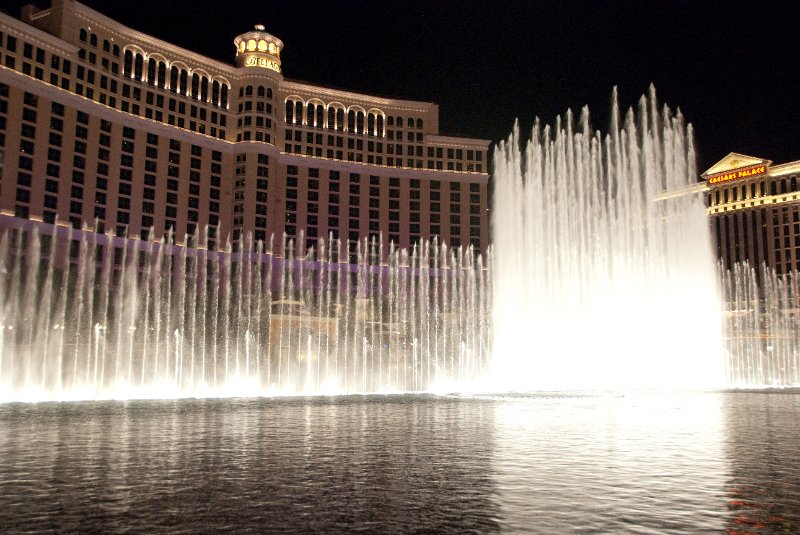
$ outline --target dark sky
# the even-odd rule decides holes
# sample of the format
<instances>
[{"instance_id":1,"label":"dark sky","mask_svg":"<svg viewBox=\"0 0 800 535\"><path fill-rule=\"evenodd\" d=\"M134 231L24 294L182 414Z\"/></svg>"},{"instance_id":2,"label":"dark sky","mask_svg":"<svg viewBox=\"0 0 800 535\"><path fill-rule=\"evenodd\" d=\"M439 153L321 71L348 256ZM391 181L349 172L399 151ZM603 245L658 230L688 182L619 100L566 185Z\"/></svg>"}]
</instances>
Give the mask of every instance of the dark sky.
<instances>
[{"instance_id":1,"label":"dark sky","mask_svg":"<svg viewBox=\"0 0 800 535\"><path fill-rule=\"evenodd\" d=\"M84 0L86 4L128 26L220 60L234 62L233 37L259 23L284 41L283 66L286 77L373 94L437 102L441 108L441 132L499 140L508 134L516 117L527 130L536 116L549 123L569 108L577 110L587 103L593 114L593 127L606 130L612 86L618 86L622 106L632 106L653 82L661 101L680 108L695 128L700 172L732 150L783 162L800 159L800 26L800 1L718 2L695 0L568 0L489 2L469 2L465 0L281 1L194 2L157 0L124 1ZM16 16L23 1L13 0L4 8ZM48 6L48 0L37 0L39 6Z\"/></svg>"}]
</instances>

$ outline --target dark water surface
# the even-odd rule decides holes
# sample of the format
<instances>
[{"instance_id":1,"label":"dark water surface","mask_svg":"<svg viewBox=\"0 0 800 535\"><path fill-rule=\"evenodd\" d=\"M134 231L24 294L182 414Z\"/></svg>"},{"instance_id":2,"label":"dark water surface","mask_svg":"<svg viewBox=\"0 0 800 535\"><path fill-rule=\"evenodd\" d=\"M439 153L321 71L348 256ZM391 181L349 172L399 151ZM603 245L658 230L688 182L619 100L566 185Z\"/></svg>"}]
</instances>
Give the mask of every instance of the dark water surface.
<instances>
[{"instance_id":1,"label":"dark water surface","mask_svg":"<svg viewBox=\"0 0 800 535\"><path fill-rule=\"evenodd\" d=\"M800 533L800 393L767 393L615 394L480 397L394 396L273 399L200 400L0 405L0 531L9 533L78 532L361 532L699 533Z\"/></svg>"}]
</instances>

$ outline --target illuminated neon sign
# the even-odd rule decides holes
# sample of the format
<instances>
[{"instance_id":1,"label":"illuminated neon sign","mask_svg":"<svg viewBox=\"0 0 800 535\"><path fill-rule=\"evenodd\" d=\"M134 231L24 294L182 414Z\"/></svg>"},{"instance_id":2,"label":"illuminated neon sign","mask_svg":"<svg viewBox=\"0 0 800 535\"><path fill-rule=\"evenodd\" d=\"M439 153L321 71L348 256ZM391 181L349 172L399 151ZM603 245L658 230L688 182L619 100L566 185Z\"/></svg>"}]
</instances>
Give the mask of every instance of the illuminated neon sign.
<instances>
[{"instance_id":1,"label":"illuminated neon sign","mask_svg":"<svg viewBox=\"0 0 800 535\"><path fill-rule=\"evenodd\" d=\"M707 181L709 185L716 184L733 180L748 178L761 175L766 173L766 165L760 164L757 165L721 173L708 177Z\"/></svg>"},{"instance_id":2,"label":"illuminated neon sign","mask_svg":"<svg viewBox=\"0 0 800 535\"><path fill-rule=\"evenodd\" d=\"M250 55L246 57L244 61L244 65L248 67L258 67L273 70L277 72L281 72L280 64L272 60L262 57Z\"/></svg>"}]
</instances>

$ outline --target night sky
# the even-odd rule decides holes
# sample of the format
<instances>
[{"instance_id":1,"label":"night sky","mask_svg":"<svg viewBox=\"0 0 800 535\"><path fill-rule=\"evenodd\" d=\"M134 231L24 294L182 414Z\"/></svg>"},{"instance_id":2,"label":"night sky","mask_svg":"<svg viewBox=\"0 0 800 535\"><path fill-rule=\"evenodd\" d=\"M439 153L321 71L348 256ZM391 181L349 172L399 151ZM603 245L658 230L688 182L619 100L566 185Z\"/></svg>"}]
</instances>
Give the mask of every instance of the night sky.
<instances>
[{"instance_id":1,"label":"night sky","mask_svg":"<svg viewBox=\"0 0 800 535\"><path fill-rule=\"evenodd\" d=\"M568 0L493 2L384 0L380 1L261 2L242 0L227 3L150 0L129 1L85 0L86 4L128 26L230 64L234 59L233 38L259 22L284 41L283 67L287 78L372 94L439 103L441 132L499 140L507 135L517 117L527 130L536 116L549 123L569 108L578 110L587 103L592 111L593 128L606 130L612 86L618 86L622 107L631 107L653 82L661 102L680 108L695 128L700 172L733 150L781 162L800 160L800 83L800 1L720 2L645 0L611 2ZM16 16L24 1L12 0L3 9ZM49 6L49 0L37 0L40 7Z\"/></svg>"}]
</instances>

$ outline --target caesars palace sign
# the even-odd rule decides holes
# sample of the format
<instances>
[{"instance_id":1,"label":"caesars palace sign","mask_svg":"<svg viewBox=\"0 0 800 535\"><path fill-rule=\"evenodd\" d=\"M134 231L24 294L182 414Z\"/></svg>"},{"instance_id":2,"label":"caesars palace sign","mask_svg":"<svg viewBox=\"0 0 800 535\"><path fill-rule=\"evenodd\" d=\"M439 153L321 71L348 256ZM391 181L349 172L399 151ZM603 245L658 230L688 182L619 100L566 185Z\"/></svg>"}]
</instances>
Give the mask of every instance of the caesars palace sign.
<instances>
[{"instance_id":1,"label":"caesars palace sign","mask_svg":"<svg viewBox=\"0 0 800 535\"><path fill-rule=\"evenodd\" d=\"M758 176L766 173L766 164L759 164L743 168L736 169L708 176L707 181L708 185L718 184L724 182Z\"/></svg>"}]
</instances>

